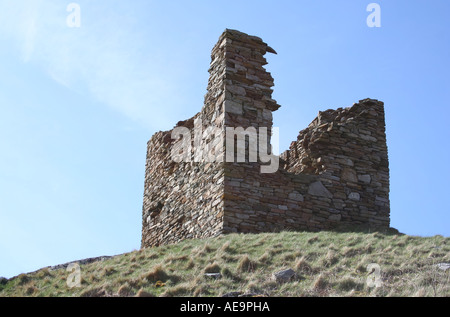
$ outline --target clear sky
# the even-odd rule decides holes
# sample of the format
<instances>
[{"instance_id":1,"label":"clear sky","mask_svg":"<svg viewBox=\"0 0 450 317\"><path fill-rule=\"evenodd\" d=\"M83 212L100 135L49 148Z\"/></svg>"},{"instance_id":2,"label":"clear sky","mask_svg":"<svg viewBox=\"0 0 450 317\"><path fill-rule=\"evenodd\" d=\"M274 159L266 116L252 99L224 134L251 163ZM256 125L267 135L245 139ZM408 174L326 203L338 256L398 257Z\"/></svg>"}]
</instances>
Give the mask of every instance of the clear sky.
<instances>
[{"instance_id":1,"label":"clear sky","mask_svg":"<svg viewBox=\"0 0 450 317\"><path fill-rule=\"evenodd\" d=\"M282 108L274 114L274 125L280 128L280 150L284 150L316 116L319 110L349 106L365 97L385 101L391 177L391 225L406 234L425 236L439 235L450 236L449 196L450 38L450 1L374 1L370 0L262 1L217 1L79 0L81 27L69 27L67 7L72 1L56 0L0 0L0 276L9 277L48 266L89 257L124 253L140 248L141 216L146 148L146 142L157 131L171 129L178 121L189 118L201 109L206 91L211 49L226 27L262 37L279 55L268 54L268 69L275 79L274 96ZM381 27L368 28L366 7L372 2L379 3L381 10Z\"/></svg>"}]
</instances>

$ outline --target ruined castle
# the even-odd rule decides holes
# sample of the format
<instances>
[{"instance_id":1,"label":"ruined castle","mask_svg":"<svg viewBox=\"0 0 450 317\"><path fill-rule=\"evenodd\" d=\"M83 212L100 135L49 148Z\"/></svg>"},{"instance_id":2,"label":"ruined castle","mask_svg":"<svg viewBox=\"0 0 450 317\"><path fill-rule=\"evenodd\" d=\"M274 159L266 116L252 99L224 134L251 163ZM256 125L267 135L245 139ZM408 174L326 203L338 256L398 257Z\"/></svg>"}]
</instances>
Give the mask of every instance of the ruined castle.
<instances>
[{"instance_id":1,"label":"ruined castle","mask_svg":"<svg viewBox=\"0 0 450 317\"><path fill-rule=\"evenodd\" d=\"M179 122L174 130L156 133L148 143L142 221L142 248L173 243L186 239L203 238L236 232L246 233L273 232L283 230L302 230L315 231L331 229L344 225L361 225L375 229L386 229L390 227L389 168L385 129L384 102L370 99L362 100L350 107L320 112L307 128L301 131L288 150L277 157L268 152L270 160L249 160L250 134L240 146L237 141L232 156L245 146L245 160L229 161L226 157L227 128L259 129L264 128L268 131L267 144L271 143L273 112L281 107L272 98L273 77L264 68L267 62L263 55L276 52L259 38L234 30L226 30L213 48L207 92L202 110L189 120ZM190 147L178 150L182 136ZM276 170L263 172L265 166L267 170L275 157ZM183 156L184 160L174 160L174 152ZM258 148L264 148L264 139L259 139ZM206 153L216 159L203 160Z\"/></svg>"}]
</instances>

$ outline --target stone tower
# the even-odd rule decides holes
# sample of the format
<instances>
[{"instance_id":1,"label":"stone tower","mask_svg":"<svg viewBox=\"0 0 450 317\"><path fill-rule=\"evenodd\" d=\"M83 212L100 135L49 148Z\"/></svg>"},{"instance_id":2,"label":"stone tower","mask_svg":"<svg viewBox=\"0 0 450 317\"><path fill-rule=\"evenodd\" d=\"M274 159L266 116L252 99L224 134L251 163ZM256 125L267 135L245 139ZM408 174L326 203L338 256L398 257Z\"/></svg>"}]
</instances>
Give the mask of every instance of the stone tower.
<instances>
[{"instance_id":1,"label":"stone tower","mask_svg":"<svg viewBox=\"0 0 450 317\"><path fill-rule=\"evenodd\" d=\"M342 225L362 225L376 229L389 229L390 218L389 197L389 169L385 130L384 103L370 99L363 100L348 108L320 112L318 117L308 126L279 158L270 154L270 139L272 131L272 113L281 107L272 98L273 77L264 68L267 62L263 55L276 52L259 38L234 30L225 30L212 50L212 58L207 92L202 110L191 119L179 122L173 130L156 133L148 143L143 211L142 247L173 243L186 239L209 237L232 232L269 232L286 229L315 231L329 229ZM264 131L268 131L264 139L260 137ZM183 160L174 159L174 152ZM256 159L251 158L256 151ZM180 150L180 144L186 146Z\"/></svg>"}]
</instances>

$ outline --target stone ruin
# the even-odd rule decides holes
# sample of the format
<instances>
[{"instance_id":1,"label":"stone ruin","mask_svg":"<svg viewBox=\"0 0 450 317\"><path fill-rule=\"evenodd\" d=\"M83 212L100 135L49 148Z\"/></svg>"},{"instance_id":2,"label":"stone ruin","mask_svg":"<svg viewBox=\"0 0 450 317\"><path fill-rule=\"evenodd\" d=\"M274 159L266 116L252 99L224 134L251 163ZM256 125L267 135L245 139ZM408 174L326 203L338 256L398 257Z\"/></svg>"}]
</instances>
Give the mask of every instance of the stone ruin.
<instances>
[{"instance_id":1,"label":"stone ruin","mask_svg":"<svg viewBox=\"0 0 450 317\"><path fill-rule=\"evenodd\" d=\"M290 230L320 231L333 229L343 226L362 226L376 230L390 228L389 168L385 129L384 103L371 99L362 100L350 107L321 112L306 129L302 130L287 151L276 157L278 169L271 173L261 173L267 161L251 161L247 159L243 162L224 160L227 127L257 128L264 127L268 129L268 144L272 131L272 113L281 107L271 98L274 82L271 75L263 66L267 64L265 53L277 53L259 38L238 31L226 29L212 51L212 60L209 71L210 75L203 108L191 119L179 122L175 128L187 128L191 137L189 143L194 150L184 153L187 160L178 162L174 160L172 154L177 144L174 130L156 133L148 143L145 177L145 186L142 217L142 239L141 244L143 248L175 243L185 239L206 238L228 233L254 233ZM214 154L217 160L199 160L196 155L207 150ZM194 127L200 128L203 133L194 135Z\"/></svg>"}]
</instances>

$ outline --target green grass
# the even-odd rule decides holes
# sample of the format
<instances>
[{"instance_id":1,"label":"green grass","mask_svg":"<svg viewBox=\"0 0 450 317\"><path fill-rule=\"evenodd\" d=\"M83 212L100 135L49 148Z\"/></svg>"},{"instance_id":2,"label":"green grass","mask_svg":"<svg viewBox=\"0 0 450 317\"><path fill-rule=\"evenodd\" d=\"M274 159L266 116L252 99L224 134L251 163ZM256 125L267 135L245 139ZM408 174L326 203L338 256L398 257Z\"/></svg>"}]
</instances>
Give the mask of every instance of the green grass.
<instances>
[{"instance_id":1,"label":"green grass","mask_svg":"<svg viewBox=\"0 0 450 317\"><path fill-rule=\"evenodd\" d=\"M331 232L312 233L308 232L284 232L280 233L251 235L236 234L203 240L190 240L174 245L142 250L114 257L104 261L81 265L81 287L69 288L66 283L70 273L64 269L52 270L46 268L33 273L19 275L0 287L0 297L36 296L41 297L68 296L221 296L230 292L250 293L255 295L276 297L321 296L450 296L450 269L445 272L436 268L437 263L450 262L450 239L439 236L426 238L403 235L392 235L379 233ZM372 262L380 266L381 287L369 287L366 282L369 275L367 268ZM289 268L298 274L288 283L279 283L272 279L272 273ZM205 273L221 273L221 278L217 279L205 276Z\"/></svg>"}]
</instances>

